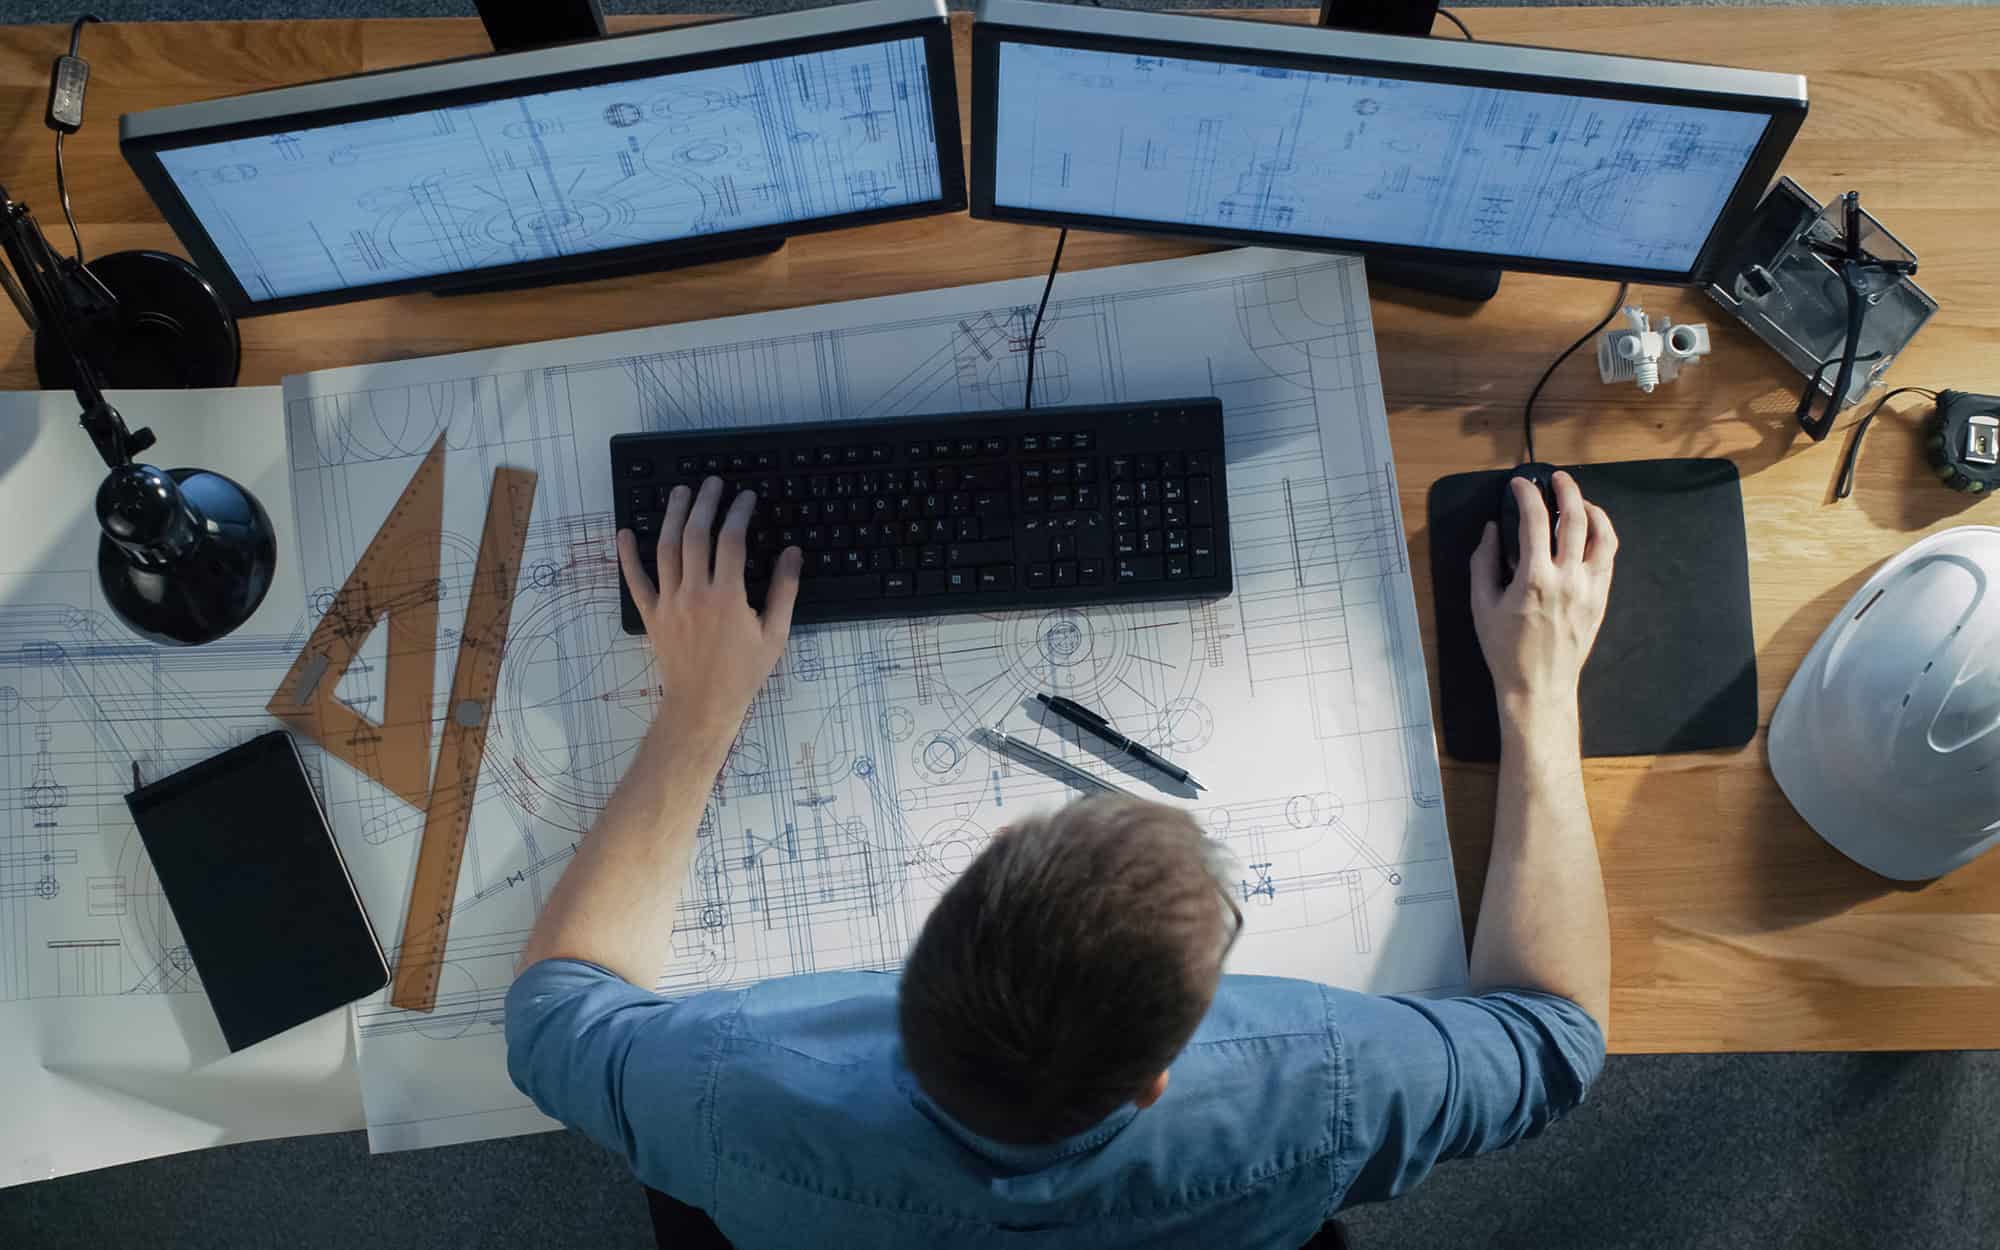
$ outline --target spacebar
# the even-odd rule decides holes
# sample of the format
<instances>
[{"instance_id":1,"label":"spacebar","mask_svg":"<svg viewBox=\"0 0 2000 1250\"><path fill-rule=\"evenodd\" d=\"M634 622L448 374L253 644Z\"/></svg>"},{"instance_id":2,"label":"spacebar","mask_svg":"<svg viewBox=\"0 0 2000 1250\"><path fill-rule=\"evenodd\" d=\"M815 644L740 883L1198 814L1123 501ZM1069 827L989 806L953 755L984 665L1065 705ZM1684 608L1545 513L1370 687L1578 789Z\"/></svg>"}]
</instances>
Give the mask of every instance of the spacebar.
<instances>
[{"instance_id":1,"label":"spacebar","mask_svg":"<svg viewBox=\"0 0 2000 1250\"><path fill-rule=\"evenodd\" d=\"M878 574L833 577L820 576L805 579L800 583L799 602L840 602L882 597L882 576Z\"/></svg>"}]
</instances>

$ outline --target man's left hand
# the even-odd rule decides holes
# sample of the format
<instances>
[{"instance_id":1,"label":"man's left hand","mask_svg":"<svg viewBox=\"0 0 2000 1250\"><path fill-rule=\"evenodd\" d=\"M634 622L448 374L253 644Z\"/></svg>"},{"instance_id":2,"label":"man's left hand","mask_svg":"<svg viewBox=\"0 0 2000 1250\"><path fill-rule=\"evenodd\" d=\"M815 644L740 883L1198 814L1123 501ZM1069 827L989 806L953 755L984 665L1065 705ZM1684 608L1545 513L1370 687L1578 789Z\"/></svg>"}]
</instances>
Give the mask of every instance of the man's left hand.
<instances>
[{"instance_id":1,"label":"man's left hand","mask_svg":"<svg viewBox=\"0 0 2000 1250\"><path fill-rule=\"evenodd\" d=\"M798 547L787 548L777 560L761 617L748 603L745 585L746 537L757 496L747 489L735 496L717 534L714 525L724 486L720 478L709 477L697 494L680 485L671 493L662 521L657 551L658 587L641 568L636 539L631 530L618 531L617 548L621 568L655 652L664 697L659 725L678 748L709 756L718 768L742 725L750 703L771 673L787 640L804 557Z\"/></svg>"}]
</instances>

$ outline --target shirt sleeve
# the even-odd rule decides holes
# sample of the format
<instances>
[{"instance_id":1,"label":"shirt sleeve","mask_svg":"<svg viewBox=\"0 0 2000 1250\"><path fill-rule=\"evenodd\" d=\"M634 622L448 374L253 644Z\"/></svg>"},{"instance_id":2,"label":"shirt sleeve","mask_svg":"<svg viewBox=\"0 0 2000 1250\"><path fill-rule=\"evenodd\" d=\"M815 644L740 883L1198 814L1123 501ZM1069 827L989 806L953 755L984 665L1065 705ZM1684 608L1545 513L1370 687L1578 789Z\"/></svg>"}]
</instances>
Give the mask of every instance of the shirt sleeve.
<instances>
[{"instance_id":1,"label":"shirt sleeve","mask_svg":"<svg viewBox=\"0 0 2000 1250\"><path fill-rule=\"evenodd\" d=\"M1388 1199L1410 1189L1442 1161L1497 1150L1534 1135L1579 1104L1604 1065L1605 1045L1602 1029L1591 1016L1566 998L1528 990L1499 990L1476 996L1436 999L1374 996L1327 988L1328 1012L1344 1061L1343 1092L1334 1113L1346 1118L1341 1150L1350 1182L1339 1205Z\"/></svg>"},{"instance_id":2,"label":"shirt sleeve","mask_svg":"<svg viewBox=\"0 0 2000 1250\"><path fill-rule=\"evenodd\" d=\"M516 979L506 999L505 1030L509 1076L542 1112L572 1127L624 1159L646 1183L688 1204L710 1208L715 1169L711 1095L719 1045L741 1000L741 991L717 991L669 1001L643 990L598 965L570 959L537 962ZM635 1132L632 1111L643 1111L644 1132Z\"/></svg>"}]
</instances>

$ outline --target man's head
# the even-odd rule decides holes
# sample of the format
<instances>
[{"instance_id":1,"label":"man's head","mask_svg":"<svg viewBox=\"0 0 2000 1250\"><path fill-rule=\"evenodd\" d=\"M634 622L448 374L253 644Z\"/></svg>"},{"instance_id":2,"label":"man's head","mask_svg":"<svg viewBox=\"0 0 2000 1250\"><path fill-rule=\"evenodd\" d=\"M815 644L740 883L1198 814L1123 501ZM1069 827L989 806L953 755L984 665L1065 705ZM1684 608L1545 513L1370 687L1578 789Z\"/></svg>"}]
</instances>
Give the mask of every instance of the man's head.
<instances>
[{"instance_id":1,"label":"man's head","mask_svg":"<svg viewBox=\"0 0 2000 1250\"><path fill-rule=\"evenodd\" d=\"M1214 874L1214 848L1186 812L1132 799L1095 798L1010 827L954 883L932 912L905 967L900 992L900 1026L906 1062L929 1097L975 1132L1010 1143L1048 1143L1087 1129L1129 1101L1147 1105L1164 1087L1165 1070L1196 1028L1214 996L1224 955L1241 919Z\"/></svg>"}]
</instances>

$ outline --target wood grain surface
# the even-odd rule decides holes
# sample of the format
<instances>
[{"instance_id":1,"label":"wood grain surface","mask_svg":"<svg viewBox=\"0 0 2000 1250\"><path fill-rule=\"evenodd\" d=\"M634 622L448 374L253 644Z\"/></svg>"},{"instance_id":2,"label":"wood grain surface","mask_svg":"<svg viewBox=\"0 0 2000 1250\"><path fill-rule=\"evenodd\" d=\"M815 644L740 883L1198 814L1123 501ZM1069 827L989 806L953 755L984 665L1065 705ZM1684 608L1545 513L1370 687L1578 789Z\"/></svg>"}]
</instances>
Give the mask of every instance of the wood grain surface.
<instances>
[{"instance_id":1,"label":"wood grain surface","mask_svg":"<svg viewBox=\"0 0 2000 1250\"><path fill-rule=\"evenodd\" d=\"M1844 860L1801 823L1769 778L1761 737L1742 751L1590 762L1587 781L1611 896L1615 977L1612 1044L1619 1051L1953 1048L2000 1046L2000 854L1918 889L1895 886ZM1894 383L2000 392L2000 45L2000 9L1473 9L1464 14L1480 38L1805 72L1812 112L1783 169L1822 200L1850 188L1922 257L1921 281L1944 307L1891 373ZM1870 435L1852 499L1829 501L1843 436L1813 447L1789 427L1799 379L1699 295L1649 287L1633 294L1651 312L1712 325L1716 355L1651 397L1600 386L1586 351L1565 366L1539 404L1538 449L1553 462L1724 454L1741 466L1748 516L1763 722L1808 647L1873 566L1925 533L1957 523L2000 523L2000 503L1956 497L1928 478L1913 430L1928 401L1900 398ZM1045 269L1054 232L974 221L962 215L800 238L774 256L689 271L517 294L443 300L414 295L245 322L244 383L315 369L1019 276ZM67 149L71 193L91 252L143 246L181 250L114 149L118 113L482 50L481 28L471 20L111 25L88 30L89 122ZM1373 307L1418 597L1430 640L1425 492L1439 475L1515 461L1522 401L1540 369L1609 306L1608 284L1509 274L1499 298L1470 315L1381 289ZM40 123L49 64L64 40L56 26L0 29L0 177L60 236L49 133ZM1444 761L1447 806L1468 918L1476 908L1490 838L1493 770ZM1077 234L1064 265L1077 269L1185 254L1185 245ZM0 384L33 386L28 339L9 317L0 349ZM957 21L963 89L966 18ZM612 19L622 29L673 19Z\"/></svg>"}]
</instances>

